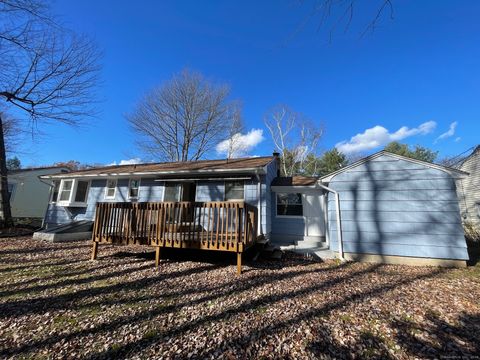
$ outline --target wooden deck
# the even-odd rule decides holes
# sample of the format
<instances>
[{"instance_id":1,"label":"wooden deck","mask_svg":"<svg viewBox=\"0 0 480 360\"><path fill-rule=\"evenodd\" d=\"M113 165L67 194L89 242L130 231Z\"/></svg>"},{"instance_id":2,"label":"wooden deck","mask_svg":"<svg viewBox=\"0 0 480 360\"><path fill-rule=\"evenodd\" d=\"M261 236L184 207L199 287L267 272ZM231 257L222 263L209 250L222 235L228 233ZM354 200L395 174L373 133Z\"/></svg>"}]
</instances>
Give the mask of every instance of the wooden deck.
<instances>
[{"instance_id":1,"label":"wooden deck","mask_svg":"<svg viewBox=\"0 0 480 360\"><path fill-rule=\"evenodd\" d=\"M161 248L181 248L237 252L237 272L241 274L242 253L255 243L257 239L257 208L242 201L237 202L162 202L132 203L128 202L118 203L97 203L92 240L93 244L92 259L96 259L99 243L126 245L135 244L152 246L156 248L156 266L159 266Z\"/></svg>"}]
</instances>

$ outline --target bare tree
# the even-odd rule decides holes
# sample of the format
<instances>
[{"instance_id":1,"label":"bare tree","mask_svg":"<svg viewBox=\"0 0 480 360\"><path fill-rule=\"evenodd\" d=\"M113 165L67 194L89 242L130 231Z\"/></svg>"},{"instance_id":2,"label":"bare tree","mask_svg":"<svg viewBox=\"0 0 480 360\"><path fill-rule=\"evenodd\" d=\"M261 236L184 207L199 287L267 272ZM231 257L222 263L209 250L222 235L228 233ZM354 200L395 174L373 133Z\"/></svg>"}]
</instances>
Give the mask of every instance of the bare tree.
<instances>
[{"instance_id":1,"label":"bare tree","mask_svg":"<svg viewBox=\"0 0 480 360\"><path fill-rule=\"evenodd\" d=\"M228 129L228 135L227 133L228 138L226 141L228 142L227 157L229 159L235 157L241 150L242 145L240 139L241 141L241 135L245 128L242 116L240 104L237 104L232 107L232 115L230 125Z\"/></svg>"},{"instance_id":2,"label":"bare tree","mask_svg":"<svg viewBox=\"0 0 480 360\"><path fill-rule=\"evenodd\" d=\"M265 124L271 134L272 140L276 148L280 153L282 158L281 165L282 173L286 176L291 176L301 173L307 167L307 163L316 158L319 142L323 134L322 126L318 126L314 124L303 115L294 111L285 105L279 105L269 112L265 118Z\"/></svg>"},{"instance_id":3,"label":"bare tree","mask_svg":"<svg viewBox=\"0 0 480 360\"><path fill-rule=\"evenodd\" d=\"M85 118L95 114L94 106L96 97L94 92L98 77L98 64L99 55L94 44L87 37L78 36L58 25L46 4L38 0L0 0L0 98L6 105L9 113L26 114L21 120L26 121L21 128L30 126L32 133L40 121L58 121L71 125L75 125ZM0 135L0 192L4 222L4 226L11 226L12 222L7 187L7 175L4 137ZM0 114L0 134L4 134L4 120Z\"/></svg>"},{"instance_id":4,"label":"bare tree","mask_svg":"<svg viewBox=\"0 0 480 360\"><path fill-rule=\"evenodd\" d=\"M162 85L151 90L137 105L134 111L126 116L127 120L138 137L138 144L142 150L157 158L167 161L194 161L202 158L221 141L227 138L228 132L235 117L235 102L228 102L229 88L224 85L217 85L207 80L199 73L184 70Z\"/></svg>"}]
</instances>

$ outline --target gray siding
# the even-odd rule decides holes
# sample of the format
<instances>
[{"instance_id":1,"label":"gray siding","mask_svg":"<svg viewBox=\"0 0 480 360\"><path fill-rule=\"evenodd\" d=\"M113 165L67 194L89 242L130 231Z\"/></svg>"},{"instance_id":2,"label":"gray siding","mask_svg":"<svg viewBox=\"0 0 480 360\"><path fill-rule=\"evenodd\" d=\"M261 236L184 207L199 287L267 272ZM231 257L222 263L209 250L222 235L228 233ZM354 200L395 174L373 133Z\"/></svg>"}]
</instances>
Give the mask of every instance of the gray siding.
<instances>
[{"instance_id":1,"label":"gray siding","mask_svg":"<svg viewBox=\"0 0 480 360\"><path fill-rule=\"evenodd\" d=\"M460 169L470 174L469 176L458 181L458 187L457 191L458 195L461 214L463 219L471 223L480 228L480 147L477 147L473 154L469 158L464 161L460 167Z\"/></svg>"},{"instance_id":2,"label":"gray siding","mask_svg":"<svg viewBox=\"0 0 480 360\"><path fill-rule=\"evenodd\" d=\"M342 219L342 229L345 252L386 255L466 260L468 258L456 193L455 181L448 173L419 164L389 156L384 154L365 163L334 176L329 185L340 193L340 204ZM334 251L338 249L334 198L330 193L328 201L328 212L331 247Z\"/></svg>"}]
</instances>

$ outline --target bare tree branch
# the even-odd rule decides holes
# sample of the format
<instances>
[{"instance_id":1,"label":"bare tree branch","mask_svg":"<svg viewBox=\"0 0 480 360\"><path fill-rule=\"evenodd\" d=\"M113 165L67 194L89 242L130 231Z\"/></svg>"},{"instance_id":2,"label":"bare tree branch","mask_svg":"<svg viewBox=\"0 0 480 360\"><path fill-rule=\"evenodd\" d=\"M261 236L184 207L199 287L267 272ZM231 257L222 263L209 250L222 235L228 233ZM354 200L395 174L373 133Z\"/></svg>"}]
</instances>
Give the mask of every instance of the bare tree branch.
<instances>
[{"instance_id":1,"label":"bare tree branch","mask_svg":"<svg viewBox=\"0 0 480 360\"><path fill-rule=\"evenodd\" d=\"M235 103L228 101L229 89L224 85L215 85L208 81L200 74L186 70L184 70L162 85L151 90L137 105L136 109L126 117L132 129L138 136L138 144L142 150L156 158L168 161L189 161L201 159L221 141L227 138L229 129L236 116Z\"/></svg>"}]
</instances>

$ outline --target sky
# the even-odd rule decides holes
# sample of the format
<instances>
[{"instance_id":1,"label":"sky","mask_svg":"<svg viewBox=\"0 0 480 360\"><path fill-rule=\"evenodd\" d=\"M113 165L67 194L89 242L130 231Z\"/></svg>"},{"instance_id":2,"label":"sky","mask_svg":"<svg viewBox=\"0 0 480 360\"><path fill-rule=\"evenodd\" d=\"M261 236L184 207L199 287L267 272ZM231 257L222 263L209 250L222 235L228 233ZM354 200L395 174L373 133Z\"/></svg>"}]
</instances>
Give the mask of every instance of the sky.
<instances>
[{"instance_id":1,"label":"sky","mask_svg":"<svg viewBox=\"0 0 480 360\"><path fill-rule=\"evenodd\" d=\"M20 157L23 165L42 165L74 159L84 163L110 164L142 157L124 117L148 90L162 83L185 68L200 72L213 81L231 86L231 99L242 101L246 132L238 135L245 141L246 155L270 155L274 148L263 122L265 114L277 104L286 104L326 129L320 144L323 151L335 147L351 155L373 153L392 140L429 147L439 152L441 157L459 154L480 142L480 36L480 1L393 0L393 20L386 9L375 29L362 35L382 1L357 2L350 25L343 21L337 22L338 12L322 25L319 15L309 16L316 1L279 0L273 1L156 1L56 0L51 9L71 30L89 35L96 41L102 53L101 85L98 89L99 115L77 129L60 124L37 124L43 135L27 139Z\"/></svg>"}]
</instances>

